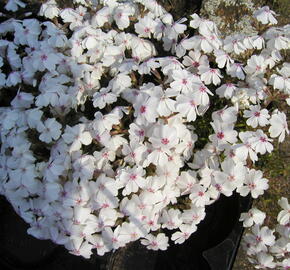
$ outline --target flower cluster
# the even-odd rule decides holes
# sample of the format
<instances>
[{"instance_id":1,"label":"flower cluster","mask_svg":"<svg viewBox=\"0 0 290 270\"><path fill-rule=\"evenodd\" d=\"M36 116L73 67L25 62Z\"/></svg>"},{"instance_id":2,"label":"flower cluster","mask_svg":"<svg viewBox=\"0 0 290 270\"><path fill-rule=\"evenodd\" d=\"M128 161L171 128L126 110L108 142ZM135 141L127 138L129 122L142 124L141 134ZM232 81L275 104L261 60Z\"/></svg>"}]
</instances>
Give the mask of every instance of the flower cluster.
<instances>
[{"instance_id":1,"label":"flower cluster","mask_svg":"<svg viewBox=\"0 0 290 270\"><path fill-rule=\"evenodd\" d=\"M28 233L40 239L47 239L64 246L73 254L89 258L95 248L99 256L139 239L148 249L165 250L171 241L180 245L197 230L197 225L204 219L206 206L215 202L221 195L230 196L235 192L257 198L268 188L268 181L253 165L260 156L273 151L273 140L283 141L289 132L285 113L271 101L290 102L289 64L284 61L285 52L290 46L290 26L268 28L263 34L254 36L235 35L222 39L215 24L194 14L178 21L154 0L107 1L73 0L74 8L60 9L54 0L50 0L41 6L38 18L10 19L0 24L0 93L10 100L0 108L1 124L0 191L11 203L16 211L30 226ZM263 24L276 22L272 12L264 7L253 16ZM5 8L12 10L24 4L20 1L10 0ZM203 119L208 119L206 126L210 133L204 135L200 125ZM164 229L173 230L169 237Z\"/></svg>"},{"instance_id":2,"label":"flower cluster","mask_svg":"<svg viewBox=\"0 0 290 270\"><path fill-rule=\"evenodd\" d=\"M273 231L267 226L262 226L266 217L266 214L255 208L250 209L247 213L242 213L240 219L243 223L244 227L251 227L251 233L246 234L243 240L243 247L247 252L250 261L254 264L257 269L265 269L269 268L273 269L288 269L290 264L290 260L288 255L290 251L290 241L289 237L290 231L290 206L286 198L282 197L278 202L282 209L277 216L278 223Z\"/></svg>"}]
</instances>

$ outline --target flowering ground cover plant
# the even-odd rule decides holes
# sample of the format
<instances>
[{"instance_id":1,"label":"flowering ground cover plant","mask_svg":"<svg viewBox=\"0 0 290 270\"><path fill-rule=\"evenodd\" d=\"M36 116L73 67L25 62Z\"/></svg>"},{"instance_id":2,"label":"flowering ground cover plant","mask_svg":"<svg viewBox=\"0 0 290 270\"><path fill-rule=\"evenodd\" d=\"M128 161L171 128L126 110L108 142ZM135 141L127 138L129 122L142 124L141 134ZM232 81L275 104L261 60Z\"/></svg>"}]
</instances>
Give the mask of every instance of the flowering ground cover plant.
<instances>
[{"instance_id":1,"label":"flowering ground cover plant","mask_svg":"<svg viewBox=\"0 0 290 270\"><path fill-rule=\"evenodd\" d=\"M153 250L166 250L170 241L182 245L197 229L197 225L204 219L206 206L215 202L221 195L230 196L235 192L257 198L268 188L268 181L254 165L261 156L273 151L275 141L282 142L289 132L284 111L290 105L290 64L285 61L290 47L290 26L274 27L276 14L267 7L260 8L253 15L253 23L257 29L257 34L252 36L236 35L222 38L215 24L195 14L175 21L171 15L154 0L113 1L73 0L73 7L61 9L54 0L42 4L38 18L8 19L0 24L0 81L2 105L0 112L1 120L0 193L10 201L16 211L30 226L28 233L40 239L50 239L55 243L63 245L73 254L89 258L94 248L100 256L140 239L142 244ZM266 215L255 208L241 215L245 227L253 226L253 233L245 237L251 261L259 268L287 269L290 261L285 256L289 251L289 205L285 197L278 202L283 209L278 216L278 240L268 227L260 227ZM18 0L8 0L6 10L14 11L26 5ZM166 230L173 230L171 235L165 234Z\"/></svg>"}]
</instances>

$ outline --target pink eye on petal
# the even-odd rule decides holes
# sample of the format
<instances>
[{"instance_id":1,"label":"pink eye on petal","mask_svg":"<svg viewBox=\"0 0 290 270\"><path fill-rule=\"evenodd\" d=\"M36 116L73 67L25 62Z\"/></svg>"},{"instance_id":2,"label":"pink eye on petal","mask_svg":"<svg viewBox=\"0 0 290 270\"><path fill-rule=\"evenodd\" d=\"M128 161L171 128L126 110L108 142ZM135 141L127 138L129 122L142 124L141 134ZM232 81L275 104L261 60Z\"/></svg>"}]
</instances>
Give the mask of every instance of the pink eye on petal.
<instances>
[{"instance_id":1,"label":"pink eye on petal","mask_svg":"<svg viewBox=\"0 0 290 270\"><path fill-rule=\"evenodd\" d=\"M169 142L170 141L166 138L162 138L161 141L162 144L167 145Z\"/></svg>"},{"instance_id":2,"label":"pink eye on petal","mask_svg":"<svg viewBox=\"0 0 290 270\"><path fill-rule=\"evenodd\" d=\"M255 112L254 115L256 117L258 117L262 114L259 112Z\"/></svg>"},{"instance_id":3,"label":"pink eye on petal","mask_svg":"<svg viewBox=\"0 0 290 270\"><path fill-rule=\"evenodd\" d=\"M189 82L185 79L182 79L182 84L185 85Z\"/></svg>"},{"instance_id":4,"label":"pink eye on petal","mask_svg":"<svg viewBox=\"0 0 290 270\"><path fill-rule=\"evenodd\" d=\"M146 106L141 106L140 110L140 114L141 112L142 114L146 112Z\"/></svg>"},{"instance_id":5,"label":"pink eye on petal","mask_svg":"<svg viewBox=\"0 0 290 270\"><path fill-rule=\"evenodd\" d=\"M224 137L224 133L222 132L218 132L217 135L218 140L219 139L223 139Z\"/></svg>"}]
</instances>

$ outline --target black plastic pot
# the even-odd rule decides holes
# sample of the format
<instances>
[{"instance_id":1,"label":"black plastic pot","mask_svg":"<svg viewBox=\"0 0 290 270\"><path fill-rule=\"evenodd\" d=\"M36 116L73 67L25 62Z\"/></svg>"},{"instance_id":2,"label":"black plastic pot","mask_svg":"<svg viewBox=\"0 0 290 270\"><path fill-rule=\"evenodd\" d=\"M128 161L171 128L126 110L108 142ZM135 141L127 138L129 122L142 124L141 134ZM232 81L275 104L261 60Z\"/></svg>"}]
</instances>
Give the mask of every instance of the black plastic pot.
<instances>
[{"instance_id":1,"label":"black plastic pot","mask_svg":"<svg viewBox=\"0 0 290 270\"><path fill-rule=\"evenodd\" d=\"M205 219L199 224L198 229L183 245L171 245L167 251L162 251L156 252L148 250L138 242L130 243L126 247L101 257L95 254L88 260L69 254L67 250L48 241L38 240L34 238L26 233L28 226L14 211L5 199L0 198L0 215L1 219L0 226L0 263L1 269L8 269L53 270L73 270L84 269L89 270L93 269L126 270L178 270L180 269L185 270L189 269L200 270L229 270L232 268L243 230L242 225L238 220L240 213L248 210L251 204L251 199L248 197L244 198L236 195L229 197L220 196L222 197L212 205L208 206L206 210L207 214Z\"/></svg>"}]
</instances>

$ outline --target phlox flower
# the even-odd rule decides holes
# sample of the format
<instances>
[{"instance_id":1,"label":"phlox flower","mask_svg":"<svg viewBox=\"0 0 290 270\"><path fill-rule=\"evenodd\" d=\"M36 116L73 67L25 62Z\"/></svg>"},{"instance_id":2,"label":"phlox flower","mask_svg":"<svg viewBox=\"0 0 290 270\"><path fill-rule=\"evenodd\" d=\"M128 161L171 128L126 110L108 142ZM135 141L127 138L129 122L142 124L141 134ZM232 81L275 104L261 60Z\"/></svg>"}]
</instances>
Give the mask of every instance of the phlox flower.
<instances>
[{"instance_id":1,"label":"phlox flower","mask_svg":"<svg viewBox=\"0 0 290 270\"><path fill-rule=\"evenodd\" d=\"M150 136L149 140L154 148L160 148L163 150L168 150L174 147L178 144L179 140L176 129L167 125L156 125L153 130L152 136Z\"/></svg>"},{"instance_id":2,"label":"phlox flower","mask_svg":"<svg viewBox=\"0 0 290 270\"><path fill-rule=\"evenodd\" d=\"M242 196L246 196L250 193L253 198L256 198L264 193L265 190L268 189L269 185L268 184L268 180L264 178L262 178L262 172L258 170L251 169L246 175L243 186L237 188L237 192L241 194Z\"/></svg>"},{"instance_id":3,"label":"phlox flower","mask_svg":"<svg viewBox=\"0 0 290 270\"><path fill-rule=\"evenodd\" d=\"M131 168L127 167L126 168L121 170L118 174L118 179L120 183L124 188L121 195L125 196L130 194L133 192L137 192L139 188L143 188L145 184L145 178L144 180L145 170L141 167L135 167Z\"/></svg>"},{"instance_id":4,"label":"phlox flower","mask_svg":"<svg viewBox=\"0 0 290 270\"><path fill-rule=\"evenodd\" d=\"M63 162L64 164L64 162L62 158L58 158L54 159L50 159L46 167L47 168L44 168L43 176L45 180L49 182L53 182L56 181L63 172L65 169Z\"/></svg>"},{"instance_id":5,"label":"phlox flower","mask_svg":"<svg viewBox=\"0 0 290 270\"><path fill-rule=\"evenodd\" d=\"M105 253L109 251L108 247L105 244L101 235L97 234L93 234L95 235L88 235L86 238L91 245L92 243L92 248L95 249L97 249L97 252L99 256L103 256Z\"/></svg>"},{"instance_id":6,"label":"phlox flower","mask_svg":"<svg viewBox=\"0 0 290 270\"><path fill-rule=\"evenodd\" d=\"M182 223L182 219L181 221L180 216L181 212L177 209L169 209L168 211L163 209L161 217L162 228L166 228L170 230L178 228Z\"/></svg>"},{"instance_id":7,"label":"phlox flower","mask_svg":"<svg viewBox=\"0 0 290 270\"><path fill-rule=\"evenodd\" d=\"M122 154L125 156L124 161L125 161L132 165L132 164L141 165L142 167L143 161L144 161L147 149L145 145L139 142L138 140L134 139L132 140L130 140L130 144L123 144L122 149Z\"/></svg>"},{"instance_id":8,"label":"phlox flower","mask_svg":"<svg viewBox=\"0 0 290 270\"><path fill-rule=\"evenodd\" d=\"M273 146L271 143L272 139L269 139L267 135L261 130L259 130L261 129L257 130L249 140L250 143L252 147L256 152L257 153L265 154L267 152L271 153L273 150Z\"/></svg>"},{"instance_id":9,"label":"phlox flower","mask_svg":"<svg viewBox=\"0 0 290 270\"><path fill-rule=\"evenodd\" d=\"M135 241L142 237L144 237L146 234L145 230L137 225L133 223L130 223L124 222L121 226L119 233L120 235L124 236L125 240L126 238L128 242L131 241Z\"/></svg>"},{"instance_id":10,"label":"phlox flower","mask_svg":"<svg viewBox=\"0 0 290 270\"><path fill-rule=\"evenodd\" d=\"M184 32L187 28L187 26L183 24L183 23L188 20L186 18L182 18L177 21L172 23L172 25L167 25L166 30L165 28L165 33L164 35L168 37L170 39L177 39L179 35L184 33Z\"/></svg>"},{"instance_id":11,"label":"phlox flower","mask_svg":"<svg viewBox=\"0 0 290 270\"><path fill-rule=\"evenodd\" d=\"M227 196L231 196L233 191L237 188L242 186L246 173L246 169L243 163L241 162L236 163L231 159L227 159L221 163L221 165L222 171L218 171L214 172L215 180L218 184L222 185L225 190L227 190L228 191L224 194Z\"/></svg>"},{"instance_id":12,"label":"phlox flower","mask_svg":"<svg viewBox=\"0 0 290 270\"><path fill-rule=\"evenodd\" d=\"M143 142L143 141L145 137L147 132L146 133L147 128L146 127L141 125L137 125L136 123L131 123L129 126L129 137L130 141L134 141Z\"/></svg>"},{"instance_id":13,"label":"phlox flower","mask_svg":"<svg viewBox=\"0 0 290 270\"><path fill-rule=\"evenodd\" d=\"M231 53L233 52L238 55L246 51L246 48L243 42L244 35L238 34L231 36L227 36L224 41L224 49L227 53Z\"/></svg>"},{"instance_id":14,"label":"phlox flower","mask_svg":"<svg viewBox=\"0 0 290 270\"><path fill-rule=\"evenodd\" d=\"M82 7L84 6L79 6L79 11L78 9L66 8L62 10L59 14L63 21L63 22L71 24L69 26L69 27L72 31L73 30L77 27L82 25L83 17L86 12L86 8Z\"/></svg>"},{"instance_id":15,"label":"phlox flower","mask_svg":"<svg viewBox=\"0 0 290 270\"><path fill-rule=\"evenodd\" d=\"M223 77L221 74L219 69L215 69L207 67L199 67L199 72L201 80L207 85L211 84L212 82L215 86L216 85L220 84L221 80L220 78L224 78Z\"/></svg>"},{"instance_id":16,"label":"phlox flower","mask_svg":"<svg viewBox=\"0 0 290 270\"><path fill-rule=\"evenodd\" d=\"M262 7L253 13L253 16L259 21L263 24L277 24L277 21L274 16L275 15L277 14L268 7L269 6L265 6L263 7Z\"/></svg>"},{"instance_id":17,"label":"phlox flower","mask_svg":"<svg viewBox=\"0 0 290 270\"><path fill-rule=\"evenodd\" d=\"M197 73L199 67L202 66L208 66L209 64L208 57L205 55L201 55L201 53L200 51L196 51L192 50L187 54L189 55L184 56L183 61L184 62L182 62L184 66L188 67L189 71L191 71Z\"/></svg>"},{"instance_id":18,"label":"phlox flower","mask_svg":"<svg viewBox=\"0 0 290 270\"><path fill-rule=\"evenodd\" d=\"M132 5L126 4L122 4L124 5L119 5L118 7L114 9L113 17L119 29L122 30L128 27L130 23L129 16L135 15L134 14L134 7L133 9Z\"/></svg>"},{"instance_id":19,"label":"phlox flower","mask_svg":"<svg viewBox=\"0 0 290 270\"><path fill-rule=\"evenodd\" d=\"M33 53L33 60L32 65L35 70L43 71L46 69L52 72L56 69L56 65L60 62L60 58L58 54L54 52L49 52L42 50L40 50Z\"/></svg>"},{"instance_id":20,"label":"phlox flower","mask_svg":"<svg viewBox=\"0 0 290 270\"><path fill-rule=\"evenodd\" d=\"M253 132L248 131L246 132L241 132L239 133L239 137L243 143L234 145L233 148L235 155L242 161L246 161L248 157L254 162L258 160L257 154L256 153L250 141L250 137L251 139L254 135Z\"/></svg>"},{"instance_id":21,"label":"phlox flower","mask_svg":"<svg viewBox=\"0 0 290 270\"><path fill-rule=\"evenodd\" d=\"M234 62L234 61L225 51L221 50L216 50L215 49L214 54L216 58L215 60L218 65L219 68L224 68L226 65L226 68L229 68L230 64L233 64Z\"/></svg>"},{"instance_id":22,"label":"phlox flower","mask_svg":"<svg viewBox=\"0 0 290 270\"><path fill-rule=\"evenodd\" d=\"M102 109L108 104L109 104L113 103L117 101L117 95L113 93L111 93L110 89L106 88L103 88L101 89L93 95L93 103L94 107L98 107L98 108Z\"/></svg>"},{"instance_id":23,"label":"phlox flower","mask_svg":"<svg viewBox=\"0 0 290 270\"><path fill-rule=\"evenodd\" d=\"M111 131L113 125L118 125L120 121L120 117L121 118L117 111L114 111L114 110L109 113L104 115L100 112L99 111L94 114L94 119L91 124L91 128L100 134L101 134L106 131ZM82 132L85 130L82 128L81 127L82 131L80 132Z\"/></svg>"},{"instance_id":24,"label":"phlox flower","mask_svg":"<svg viewBox=\"0 0 290 270\"><path fill-rule=\"evenodd\" d=\"M228 143L235 143L237 140L237 135L238 135L237 131L233 130L233 125L225 122L221 122L216 120L213 120L215 121L210 123L213 128L215 132L215 134L209 136L210 140L216 144L217 146L221 146Z\"/></svg>"},{"instance_id":25,"label":"phlox flower","mask_svg":"<svg viewBox=\"0 0 290 270\"><path fill-rule=\"evenodd\" d=\"M133 36L132 41L132 47L131 45L132 53L132 57L136 59L138 61L142 61L151 58L157 54L156 48L155 47L151 41L143 39L136 37Z\"/></svg>"},{"instance_id":26,"label":"phlox flower","mask_svg":"<svg viewBox=\"0 0 290 270\"><path fill-rule=\"evenodd\" d=\"M89 183L86 181L80 181L80 183L69 181L64 184L64 189L61 193L61 200L64 207L77 206L75 205L85 206L88 202L90 198L89 187Z\"/></svg>"},{"instance_id":27,"label":"phlox flower","mask_svg":"<svg viewBox=\"0 0 290 270\"><path fill-rule=\"evenodd\" d=\"M71 127L67 125L62 136L62 137L67 144L71 144L71 146L70 150L73 151L79 150L81 148L82 144L87 145L89 145L92 141L92 137L90 133L91 132L85 131L86 126L84 125L86 124L78 124L78 125Z\"/></svg>"},{"instance_id":28,"label":"phlox flower","mask_svg":"<svg viewBox=\"0 0 290 270\"><path fill-rule=\"evenodd\" d=\"M183 195L190 194L195 183L196 185L197 179L196 172L191 170L187 170L189 171L182 171L179 177L177 177L176 184L181 191L182 196Z\"/></svg>"},{"instance_id":29,"label":"phlox flower","mask_svg":"<svg viewBox=\"0 0 290 270\"><path fill-rule=\"evenodd\" d=\"M14 12L18 10L18 7L24 8L26 5L25 3L19 0L8 0L7 4L5 5L5 9L9 11L13 11Z\"/></svg>"},{"instance_id":30,"label":"phlox flower","mask_svg":"<svg viewBox=\"0 0 290 270\"><path fill-rule=\"evenodd\" d=\"M5 82L6 86L9 87L16 86L16 85L21 83L22 82L21 73L18 71L13 71L11 72L10 72Z\"/></svg>"},{"instance_id":31,"label":"phlox flower","mask_svg":"<svg viewBox=\"0 0 290 270\"><path fill-rule=\"evenodd\" d=\"M136 23L134 24L135 30L139 37L151 38L151 34L155 32L155 27L156 29L157 24L150 16L146 16L144 17L139 19L138 23Z\"/></svg>"},{"instance_id":32,"label":"phlox flower","mask_svg":"<svg viewBox=\"0 0 290 270\"><path fill-rule=\"evenodd\" d=\"M209 95L212 95L213 97L213 93L205 86L201 83L193 83L193 89L194 97L197 103L201 105L202 106L206 106L208 105L210 101L209 99Z\"/></svg>"},{"instance_id":33,"label":"phlox flower","mask_svg":"<svg viewBox=\"0 0 290 270\"><path fill-rule=\"evenodd\" d=\"M260 56L254 55L249 59L247 61L247 65L245 68L245 70L247 74L251 74L254 76L256 76L260 74L263 74L265 71L266 66L265 65L265 60L263 56L259 55Z\"/></svg>"},{"instance_id":34,"label":"phlox flower","mask_svg":"<svg viewBox=\"0 0 290 270\"><path fill-rule=\"evenodd\" d=\"M192 188L191 187L191 192L189 196L189 197L191 200L193 205L194 205L197 207L202 207L208 204L209 204L210 199L209 194L207 191L207 188L199 184L194 184Z\"/></svg>"},{"instance_id":35,"label":"phlox flower","mask_svg":"<svg viewBox=\"0 0 290 270\"><path fill-rule=\"evenodd\" d=\"M138 73L142 75L143 74L150 74L151 70L155 70L155 69L160 67L160 65L156 58L152 58L148 59L142 62L138 67Z\"/></svg>"},{"instance_id":36,"label":"phlox flower","mask_svg":"<svg viewBox=\"0 0 290 270\"><path fill-rule=\"evenodd\" d=\"M245 37L244 41L244 45L248 48L246 49L250 49L254 48L260 50L265 46L265 42L263 36L255 35L257 36L253 36Z\"/></svg>"},{"instance_id":37,"label":"phlox flower","mask_svg":"<svg viewBox=\"0 0 290 270\"><path fill-rule=\"evenodd\" d=\"M279 199L278 203L283 210L279 212L277 219L277 220L281 225L285 225L289 223L290 221L290 206L288 202L287 198L283 197L280 199Z\"/></svg>"},{"instance_id":38,"label":"phlox flower","mask_svg":"<svg viewBox=\"0 0 290 270\"><path fill-rule=\"evenodd\" d=\"M11 106L14 108L30 108L31 104L34 102L34 98L32 94L24 92L17 91L19 92L17 94L11 102Z\"/></svg>"},{"instance_id":39,"label":"phlox flower","mask_svg":"<svg viewBox=\"0 0 290 270\"><path fill-rule=\"evenodd\" d=\"M172 75L172 77L174 81L170 83L171 88L180 92L185 93L191 92L193 79L192 75L187 71L185 70L173 70Z\"/></svg>"},{"instance_id":40,"label":"phlox flower","mask_svg":"<svg viewBox=\"0 0 290 270\"><path fill-rule=\"evenodd\" d=\"M289 76L290 72L290 64L284 63L283 67L279 70L278 71L281 76L280 76L276 74L272 74L270 78L269 83L276 89L287 92L290 92L290 80Z\"/></svg>"},{"instance_id":41,"label":"phlox flower","mask_svg":"<svg viewBox=\"0 0 290 270\"><path fill-rule=\"evenodd\" d=\"M93 247L89 242L79 238L74 239L72 238L64 245L69 251L72 254L77 256L81 256L85 258L90 258L92 251L91 251Z\"/></svg>"},{"instance_id":42,"label":"phlox flower","mask_svg":"<svg viewBox=\"0 0 290 270\"><path fill-rule=\"evenodd\" d=\"M95 167L95 160L94 156L90 155L83 155L81 156L73 162L73 176L72 174L73 180L76 180L80 179L81 181L84 180L88 180L92 179L94 173Z\"/></svg>"},{"instance_id":43,"label":"phlox flower","mask_svg":"<svg viewBox=\"0 0 290 270\"><path fill-rule=\"evenodd\" d=\"M273 262L274 257L269 254L265 252L259 252L258 254L257 252L255 259L251 258L249 258L249 261L254 264L255 264L255 268L258 269L275 268L277 263Z\"/></svg>"},{"instance_id":44,"label":"phlox flower","mask_svg":"<svg viewBox=\"0 0 290 270\"><path fill-rule=\"evenodd\" d=\"M56 140L60 137L62 125L61 124L57 122L55 118L50 118L44 121L44 123L40 122L39 122L37 126L37 131L42 134L40 134L39 139L44 142L49 143L53 141L51 140Z\"/></svg>"},{"instance_id":45,"label":"phlox flower","mask_svg":"<svg viewBox=\"0 0 290 270\"><path fill-rule=\"evenodd\" d=\"M190 225L182 224L179 228L180 231L175 232L171 237L171 240L174 241L175 244L180 244L184 243L184 241L188 239L191 235L193 233L197 230L197 227L193 225Z\"/></svg>"},{"instance_id":46,"label":"phlox flower","mask_svg":"<svg viewBox=\"0 0 290 270\"><path fill-rule=\"evenodd\" d=\"M220 86L220 87L216 89L216 93L221 97L224 97L228 99L232 98L232 97L234 94L237 88L233 83L227 83Z\"/></svg>"},{"instance_id":47,"label":"phlox flower","mask_svg":"<svg viewBox=\"0 0 290 270\"><path fill-rule=\"evenodd\" d=\"M212 34L212 33L216 33L217 31L216 25L211 21L201 18L195 13L191 15L190 15L192 19L190 22L190 26L195 29L199 28L198 29L199 33L204 36L208 36Z\"/></svg>"},{"instance_id":48,"label":"phlox flower","mask_svg":"<svg viewBox=\"0 0 290 270\"><path fill-rule=\"evenodd\" d=\"M275 236L273 235L274 231L269 229L267 226L260 227L259 225L254 225L252 228L252 233L251 237L253 238L253 242L257 245L255 246L256 252L258 252L262 251L267 252L267 246L272 246L275 242Z\"/></svg>"},{"instance_id":49,"label":"phlox flower","mask_svg":"<svg viewBox=\"0 0 290 270\"><path fill-rule=\"evenodd\" d=\"M234 124L237 120L237 116L238 112L236 108L232 106L233 107L224 107L223 109L216 111L212 113L212 119L215 121L219 121L225 123Z\"/></svg>"},{"instance_id":50,"label":"phlox flower","mask_svg":"<svg viewBox=\"0 0 290 270\"><path fill-rule=\"evenodd\" d=\"M192 204L189 210L184 210L181 216L181 218L185 224L196 225L200 223L205 217L206 215L205 211L205 207L198 207L194 205L196 204Z\"/></svg>"},{"instance_id":51,"label":"phlox flower","mask_svg":"<svg viewBox=\"0 0 290 270\"><path fill-rule=\"evenodd\" d=\"M251 110L244 110L244 117L249 119L246 120L247 125L254 127L252 128L256 128L258 125L263 127L269 124L269 120L270 116L267 109L262 109L261 110L260 105L250 105L249 108Z\"/></svg>"},{"instance_id":52,"label":"phlox flower","mask_svg":"<svg viewBox=\"0 0 290 270\"><path fill-rule=\"evenodd\" d=\"M148 95L141 94L143 95L138 95L134 104L133 103L134 110L135 108L134 115L136 118L136 123L142 125L142 124L151 123L155 122L155 120L158 116L157 109L158 99L155 97L151 97Z\"/></svg>"},{"instance_id":53,"label":"phlox flower","mask_svg":"<svg viewBox=\"0 0 290 270\"><path fill-rule=\"evenodd\" d=\"M245 75L243 65L239 63L234 63L227 66L226 72L228 72L226 73L233 77L237 77L238 79L243 80L245 79Z\"/></svg>"},{"instance_id":54,"label":"phlox flower","mask_svg":"<svg viewBox=\"0 0 290 270\"><path fill-rule=\"evenodd\" d=\"M198 114L198 110L197 106L200 105L194 97L192 93L186 93L188 94L183 94L179 95L176 99L176 111L180 113L183 117L186 117L187 121L195 121Z\"/></svg>"},{"instance_id":55,"label":"phlox flower","mask_svg":"<svg viewBox=\"0 0 290 270\"><path fill-rule=\"evenodd\" d=\"M39 13L40 16L45 16L46 18L53 19L53 18L58 16L60 11L55 0L49 0L41 5Z\"/></svg>"},{"instance_id":56,"label":"phlox flower","mask_svg":"<svg viewBox=\"0 0 290 270\"><path fill-rule=\"evenodd\" d=\"M168 242L168 237L166 237L164 233L160 233L156 235L158 236L151 235L153 234L148 234L145 238L141 240L141 243L147 247L148 249L157 250L166 250L169 245Z\"/></svg>"},{"instance_id":57,"label":"phlox flower","mask_svg":"<svg viewBox=\"0 0 290 270\"><path fill-rule=\"evenodd\" d=\"M256 208L251 208L248 212L244 213L241 213L241 215L239 221L242 221L244 227L250 227L254 225L252 224L256 224L260 225L263 224L264 221L266 217L266 215L265 213L261 211Z\"/></svg>"}]
</instances>

